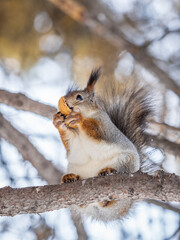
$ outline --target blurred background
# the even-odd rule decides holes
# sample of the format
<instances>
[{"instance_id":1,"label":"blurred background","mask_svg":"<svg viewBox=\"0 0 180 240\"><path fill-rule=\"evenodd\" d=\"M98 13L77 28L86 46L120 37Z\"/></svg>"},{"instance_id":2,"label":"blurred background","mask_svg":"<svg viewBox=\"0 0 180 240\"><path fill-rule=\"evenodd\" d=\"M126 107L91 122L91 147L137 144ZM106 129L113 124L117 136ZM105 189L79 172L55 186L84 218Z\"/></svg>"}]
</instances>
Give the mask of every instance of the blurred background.
<instances>
[{"instance_id":1,"label":"blurred background","mask_svg":"<svg viewBox=\"0 0 180 240\"><path fill-rule=\"evenodd\" d=\"M152 120L149 130L156 138L154 146L149 146L147 150L150 151L149 159L166 171L180 175L180 41L180 0L75 0L23 0L0 0L0 88L7 91L2 93L16 93L20 92L32 99L56 108L60 96L64 95L69 85L74 82L81 87L85 86L92 68L102 66L104 80L97 87L101 90L101 85L113 78L123 81L130 78L137 79L150 86L154 93L157 116ZM127 218L108 223L87 219L79 220L78 224L73 218L73 213L66 209L35 215L20 215L13 217L0 217L0 239L52 240L99 239L138 239L157 240L180 239L180 216L178 212L147 203L139 203ZM67 164L66 155L64 148L57 131L52 123L52 118L39 115L29 111L17 110L15 105L8 104L4 98L0 95L0 117L8 121L16 131L29 140L42 156L56 169L61 172L65 172ZM43 179L37 166L22 154L19 148L4 136L1 127L0 132L0 188L5 186L20 187L42 185L50 183L47 179ZM177 203L173 206L179 207Z\"/></svg>"}]
</instances>

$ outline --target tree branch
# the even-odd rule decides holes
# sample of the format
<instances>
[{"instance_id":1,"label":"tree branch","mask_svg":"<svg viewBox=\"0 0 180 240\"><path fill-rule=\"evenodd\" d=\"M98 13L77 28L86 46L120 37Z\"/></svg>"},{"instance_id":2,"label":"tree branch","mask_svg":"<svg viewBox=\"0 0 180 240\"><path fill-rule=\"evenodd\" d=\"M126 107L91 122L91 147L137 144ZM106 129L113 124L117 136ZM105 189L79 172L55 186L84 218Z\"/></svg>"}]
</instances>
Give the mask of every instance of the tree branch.
<instances>
[{"instance_id":1,"label":"tree branch","mask_svg":"<svg viewBox=\"0 0 180 240\"><path fill-rule=\"evenodd\" d=\"M83 224L83 220L80 214L80 213L73 209L70 209L71 213L71 216L75 227L76 227L78 238L78 240L87 240L88 238L88 237L84 228Z\"/></svg>"},{"instance_id":2,"label":"tree branch","mask_svg":"<svg viewBox=\"0 0 180 240\"><path fill-rule=\"evenodd\" d=\"M24 159L24 160L28 160L37 170L40 176L44 179L50 184L54 184L59 183L62 175L52 164L51 162L45 159L43 155L38 152L38 151L25 136L16 129L0 114L0 137L3 138L16 147L21 154Z\"/></svg>"},{"instance_id":3,"label":"tree branch","mask_svg":"<svg viewBox=\"0 0 180 240\"><path fill-rule=\"evenodd\" d=\"M154 205L162 207L163 209L167 209L175 212L179 214L180 214L180 208L175 207L170 204L165 202L159 201L153 199L149 199L145 201L150 204L154 204Z\"/></svg>"},{"instance_id":4,"label":"tree branch","mask_svg":"<svg viewBox=\"0 0 180 240\"><path fill-rule=\"evenodd\" d=\"M5 90L0 90L0 103L2 103L13 107L19 110L22 110L32 112L36 114L38 114L51 119L54 113L57 112L57 109L51 106L33 100L25 96L24 94L20 93L12 93Z\"/></svg>"},{"instance_id":5,"label":"tree branch","mask_svg":"<svg viewBox=\"0 0 180 240\"><path fill-rule=\"evenodd\" d=\"M17 214L34 213L41 213L68 207L75 204L80 205L89 204L96 201L108 201L122 199L131 199L134 201L141 201L147 199L152 199L164 201L180 201L180 181L178 176L174 175L170 175L163 173L161 174L161 178L154 177L138 172L131 176L128 174L120 174L103 177L91 178L73 183L58 185L52 185L14 189L10 187L5 187L0 190L0 216L13 216Z\"/></svg>"},{"instance_id":6,"label":"tree branch","mask_svg":"<svg viewBox=\"0 0 180 240\"><path fill-rule=\"evenodd\" d=\"M48 0L53 4L60 9L66 14L76 21L84 25L89 28L92 32L101 37L114 46L119 49L125 49L132 54L136 61L140 63L144 67L154 74L154 75L158 77L161 82L166 88L170 89L175 92L180 97L180 88L174 80L166 73L159 68L153 61L146 51L146 48L142 48L135 45L127 40L121 32L114 26L119 25L113 21L111 27L110 24L100 23L93 17L93 14L90 15L86 8L80 4L75 1L71 0L66 1L62 0ZM68 10L70 1L71 7L71 11ZM94 6L98 1L93 1ZM76 11L76 9L81 9L80 11Z\"/></svg>"},{"instance_id":7,"label":"tree branch","mask_svg":"<svg viewBox=\"0 0 180 240\"><path fill-rule=\"evenodd\" d=\"M180 132L180 128L168 125L169 124L157 122L153 120L151 120L150 123L151 124L155 126L162 127L166 129L166 130L177 131L175 132Z\"/></svg>"},{"instance_id":8,"label":"tree branch","mask_svg":"<svg viewBox=\"0 0 180 240\"><path fill-rule=\"evenodd\" d=\"M164 138L159 137L154 135L149 135L149 134L147 135L150 140L149 143L149 145L155 148L157 148L161 149L166 152L168 152L174 155L179 156L180 156L180 145L176 143L170 141Z\"/></svg>"}]
</instances>

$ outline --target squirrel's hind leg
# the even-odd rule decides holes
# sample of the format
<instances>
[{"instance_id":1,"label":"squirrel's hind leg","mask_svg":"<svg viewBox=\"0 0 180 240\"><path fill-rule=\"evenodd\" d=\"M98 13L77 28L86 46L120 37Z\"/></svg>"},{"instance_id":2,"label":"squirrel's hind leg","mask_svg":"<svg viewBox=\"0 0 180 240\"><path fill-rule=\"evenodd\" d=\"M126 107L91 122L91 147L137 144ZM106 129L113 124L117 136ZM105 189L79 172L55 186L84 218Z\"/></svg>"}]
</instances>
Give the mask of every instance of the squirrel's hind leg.
<instances>
[{"instance_id":1,"label":"squirrel's hind leg","mask_svg":"<svg viewBox=\"0 0 180 240\"><path fill-rule=\"evenodd\" d=\"M118 172L113 168L107 167L102 169L101 169L98 174L98 176L103 176L115 174Z\"/></svg>"}]
</instances>

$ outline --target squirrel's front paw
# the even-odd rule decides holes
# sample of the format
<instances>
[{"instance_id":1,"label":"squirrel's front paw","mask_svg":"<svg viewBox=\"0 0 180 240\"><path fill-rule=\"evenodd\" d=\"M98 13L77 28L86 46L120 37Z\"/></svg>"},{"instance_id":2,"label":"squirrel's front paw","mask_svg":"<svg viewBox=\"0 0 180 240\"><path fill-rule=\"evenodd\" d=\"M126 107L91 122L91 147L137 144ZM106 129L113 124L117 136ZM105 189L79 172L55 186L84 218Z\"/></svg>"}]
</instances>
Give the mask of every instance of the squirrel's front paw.
<instances>
[{"instance_id":1,"label":"squirrel's front paw","mask_svg":"<svg viewBox=\"0 0 180 240\"><path fill-rule=\"evenodd\" d=\"M115 174L118 172L114 169L112 168L107 168L109 167L105 168L104 168L99 171L98 176L103 176Z\"/></svg>"},{"instance_id":2,"label":"squirrel's front paw","mask_svg":"<svg viewBox=\"0 0 180 240\"><path fill-rule=\"evenodd\" d=\"M65 126L65 121L64 123L65 117L61 112L57 112L57 113L53 115L53 123L56 128L62 128L60 127Z\"/></svg>"},{"instance_id":3,"label":"squirrel's front paw","mask_svg":"<svg viewBox=\"0 0 180 240\"><path fill-rule=\"evenodd\" d=\"M75 112L71 112L65 119L65 123L68 127L73 128L77 128L79 123L80 123L82 118L80 113Z\"/></svg>"},{"instance_id":4,"label":"squirrel's front paw","mask_svg":"<svg viewBox=\"0 0 180 240\"><path fill-rule=\"evenodd\" d=\"M72 173L68 173L70 174L66 174L62 176L61 183L67 183L74 182L80 180L80 176Z\"/></svg>"}]
</instances>

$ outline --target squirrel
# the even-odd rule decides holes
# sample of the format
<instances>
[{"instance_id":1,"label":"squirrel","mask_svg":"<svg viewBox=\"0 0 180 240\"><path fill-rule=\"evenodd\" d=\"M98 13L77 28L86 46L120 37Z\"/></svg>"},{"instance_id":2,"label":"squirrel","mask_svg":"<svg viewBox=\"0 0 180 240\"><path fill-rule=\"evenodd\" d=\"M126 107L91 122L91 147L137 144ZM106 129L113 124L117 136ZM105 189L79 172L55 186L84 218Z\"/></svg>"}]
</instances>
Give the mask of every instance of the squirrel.
<instances>
[{"instance_id":1,"label":"squirrel","mask_svg":"<svg viewBox=\"0 0 180 240\"><path fill-rule=\"evenodd\" d=\"M145 131L148 119L151 115L152 111L148 90L144 87L134 82L128 82L125 86L122 84L115 85L113 82L109 82L109 85L100 97L95 91L95 86L100 76L101 72L100 68L91 72L87 85L83 90L74 89L70 89L65 96L60 98L58 105L59 112L53 115L53 123L58 130L67 152L68 165L67 172L62 178L62 183L73 182L82 179L98 176L102 176L117 173L126 172L133 173L139 170L142 159L142 151L147 142ZM132 204L131 200L121 200L119 201L106 201L102 203L93 203L85 210L87 215L90 215L98 219L112 220L115 216L125 216ZM107 214L107 207L114 205L114 214ZM105 206L105 212L98 211ZM117 209L121 209L119 215Z\"/></svg>"},{"instance_id":2,"label":"squirrel","mask_svg":"<svg viewBox=\"0 0 180 240\"><path fill-rule=\"evenodd\" d=\"M95 85L99 79L101 70L100 68L91 72L87 85L84 90L69 90L67 94L59 102L59 111L53 117L53 123L58 130L67 152L68 166L68 173L62 177L62 182L71 182L82 179L119 172L128 172L132 173L138 171L140 167L141 157L141 151L146 143L146 139L144 132L146 127L147 119L150 115L152 111L147 90L143 87L136 86L130 82L125 88L120 90L121 94L117 96L115 86L111 86L110 93L104 94L104 97L100 97L95 94ZM67 113L62 112L64 105L67 109Z\"/></svg>"}]
</instances>

